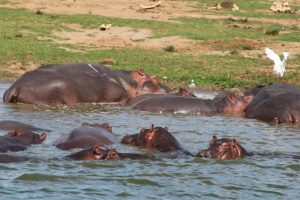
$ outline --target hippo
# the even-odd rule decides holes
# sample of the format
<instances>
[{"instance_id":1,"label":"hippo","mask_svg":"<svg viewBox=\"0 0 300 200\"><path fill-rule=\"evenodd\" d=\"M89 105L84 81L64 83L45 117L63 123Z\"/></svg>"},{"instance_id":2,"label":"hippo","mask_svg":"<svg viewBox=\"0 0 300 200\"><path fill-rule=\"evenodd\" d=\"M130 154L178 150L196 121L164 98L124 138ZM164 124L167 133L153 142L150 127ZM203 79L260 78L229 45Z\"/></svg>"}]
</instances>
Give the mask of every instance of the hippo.
<instances>
[{"instance_id":1,"label":"hippo","mask_svg":"<svg viewBox=\"0 0 300 200\"><path fill-rule=\"evenodd\" d=\"M66 157L73 160L118 160L129 159L134 160L149 159L153 159L153 156L149 156L144 154L128 153L120 153L118 152L114 149L104 149L97 145L95 145L95 146L72 154L67 156Z\"/></svg>"},{"instance_id":2,"label":"hippo","mask_svg":"<svg viewBox=\"0 0 300 200\"><path fill-rule=\"evenodd\" d=\"M26 157L22 156L16 156L4 154L0 154L0 163L8 163L21 162L30 160L31 158Z\"/></svg>"},{"instance_id":3,"label":"hippo","mask_svg":"<svg viewBox=\"0 0 300 200\"><path fill-rule=\"evenodd\" d=\"M230 113L242 113L251 101L253 97L249 95L250 96L241 96L238 94L231 92L225 92L218 95L213 99L204 99L193 97L180 96L168 95L148 95L143 98L142 96L138 97L129 102L127 105L134 109L139 109L159 113L171 113L169 112L178 113L205 114Z\"/></svg>"},{"instance_id":4,"label":"hippo","mask_svg":"<svg viewBox=\"0 0 300 200\"><path fill-rule=\"evenodd\" d=\"M21 129L23 130L35 132L33 131L47 131L49 132L50 130L40 128L33 126L32 125L20 122L11 120L1 120L0 123L0 128L1 130L10 131L17 129Z\"/></svg>"},{"instance_id":5,"label":"hippo","mask_svg":"<svg viewBox=\"0 0 300 200\"><path fill-rule=\"evenodd\" d=\"M149 149L155 149L161 152L166 152L174 150L177 150L187 155L192 155L191 153L183 149L180 144L174 136L169 132L167 127L161 128L163 127L156 127L152 124L150 128L151 129L146 129L142 128L139 133L131 135L127 135L122 138L121 143Z\"/></svg>"},{"instance_id":6,"label":"hippo","mask_svg":"<svg viewBox=\"0 0 300 200\"><path fill-rule=\"evenodd\" d=\"M0 152L15 151L20 151L24 150L29 146L32 144L39 144L43 142L46 138L46 133L44 133L40 134L40 135L30 131L24 130L16 129L13 131L11 131L6 134L7 135L0 136Z\"/></svg>"},{"instance_id":7,"label":"hippo","mask_svg":"<svg viewBox=\"0 0 300 200\"><path fill-rule=\"evenodd\" d=\"M252 155L253 154L249 153L234 139L225 138L217 139L217 136L214 135L211 140L207 149L199 151L196 155L198 157L208 158L212 158L220 160L225 160L241 158L243 157Z\"/></svg>"},{"instance_id":8,"label":"hippo","mask_svg":"<svg viewBox=\"0 0 300 200\"><path fill-rule=\"evenodd\" d=\"M254 98L245 111L245 115L247 118L251 118L260 120L268 122L279 123L285 123L300 124L300 100L299 102L300 94L300 88L294 85L285 83L280 83L278 84L273 84L265 86L260 86L253 89L249 91L249 95L253 95Z\"/></svg>"},{"instance_id":9,"label":"hippo","mask_svg":"<svg viewBox=\"0 0 300 200\"><path fill-rule=\"evenodd\" d=\"M100 65L84 63L74 63L72 64L51 64L42 66L32 71L27 72L15 81L5 92L3 96L3 102L37 104L57 106L58 105L74 105L78 103L99 103L104 102L108 103L113 102L124 104L134 97L142 94L151 93L165 93L171 91L168 87L158 82L156 76L150 76L145 73L143 69L136 71L114 70L104 66Z\"/></svg>"},{"instance_id":10,"label":"hippo","mask_svg":"<svg viewBox=\"0 0 300 200\"><path fill-rule=\"evenodd\" d=\"M119 143L119 139L112 133L112 127L107 123L100 124L96 124L82 123L81 127L76 128L69 133L68 136L65 140L56 142L55 146L60 149L63 150L67 150L75 148L89 148L95 146L93 145L98 145L102 147L105 147L112 144Z\"/></svg>"},{"instance_id":11,"label":"hippo","mask_svg":"<svg viewBox=\"0 0 300 200\"><path fill-rule=\"evenodd\" d=\"M209 158L211 158L219 160L228 160L241 158L251 156L266 156L269 158L290 158L299 160L300 156L299 155L295 155L283 153L258 152L250 152L246 151L244 147L243 147L238 143L236 139L223 138L219 139L214 135L210 141L209 143L209 147L207 149L199 151L196 155L196 157Z\"/></svg>"}]
</instances>

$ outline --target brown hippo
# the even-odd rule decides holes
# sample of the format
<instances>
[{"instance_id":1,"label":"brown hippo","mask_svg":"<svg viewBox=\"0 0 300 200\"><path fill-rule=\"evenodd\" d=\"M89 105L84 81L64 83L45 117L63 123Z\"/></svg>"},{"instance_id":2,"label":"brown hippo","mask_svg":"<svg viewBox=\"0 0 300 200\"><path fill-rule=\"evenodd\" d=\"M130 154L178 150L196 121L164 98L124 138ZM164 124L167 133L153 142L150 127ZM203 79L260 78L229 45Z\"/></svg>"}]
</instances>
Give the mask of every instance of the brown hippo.
<instances>
[{"instance_id":1,"label":"brown hippo","mask_svg":"<svg viewBox=\"0 0 300 200\"><path fill-rule=\"evenodd\" d=\"M248 118L252 118L268 122L283 123L289 123L300 124L300 100L299 102L300 94L300 88L294 85L285 83L280 83L278 84L273 84L265 86L260 86L253 89L248 92L249 95L253 95L254 97L252 101L249 105L245 111L245 116Z\"/></svg>"},{"instance_id":2,"label":"brown hippo","mask_svg":"<svg viewBox=\"0 0 300 200\"><path fill-rule=\"evenodd\" d=\"M43 142L46 138L46 133L42 133L41 135L33 133L33 132L25 130L16 129L13 131L11 131L5 135L1 136L0 137L0 152L14 151L18 151L25 150L29 145L34 144L39 144Z\"/></svg>"},{"instance_id":3,"label":"brown hippo","mask_svg":"<svg viewBox=\"0 0 300 200\"><path fill-rule=\"evenodd\" d=\"M251 101L253 97L251 96L241 96L235 93L229 92L225 92L218 95L213 99L204 99L192 97L179 96L169 95L145 95L138 97L129 102L127 105L135 109L139 109L148 111L152 112L165 113L169 112L180 113L206 114L213 114L226 112L231 113L238 113L243 112L248 105Z\"/></svg>"},{"instance_id":4,"label":"brown hippo","mask_svg":"<svg viewBox=\"0 0 300 200\"><path fill-rule=\"evenodd\" d=\"M89 148L94 146L95 145L99 145L103 147L116 143L119 143L119 139L114 135L112 133L112 127L107 123L100 124L96 124L82 123L81 127L76 128L69 133L67 138L65 140L57 142L56 147L63 150L67 150L75 148Z\"/></svg>"},{"instance_id":5,"label":"brown hippo","mask_svg":"<svg viewBox=\"0 0 300 200\"><path fill-rule=\"evenodd\" d=\"M136 71L114 70L101 65L90 64L86 63L77 63L75 64L55 64L42 66L21 76L17 81L12 84L8 90L4 93L3 102L18 103L40 104L49 105L60 105L64 104L69 105L73 105L77 103L108 102L114 102L125 103L136 96L147 93L165 93L171 90L166 86L160 84L155 76L150 76L145 73L143 69Z\"/></svg>"},{"instance_id":6,"label":"brown hippo","mask_svg":"<svg viewBox=\"0 0 300 200\"><path fill-rule=\"evenodd\" d=\"M177 140L172 134L168 132L168 128L156 127L152 124L150 128L151 129L146 129L142 128L140 132L136 134L124 136L122 140L121 141L122 144L127 144L139 147L141 147L149 149L155 149L162 152L167 152L173 150L178 150L182 152L187 155L192 155L191 153L183 149Z\"/></svg>"},{"instance_id":7,"label":"brown hippo","mask_svg":"<svg viewBox=\"0 0 300 200\"><path fill-rule=\"evenodd\" d=\"M224 160L240 158L245 156L249 156L252 154L248 153L235 139L222 138L218 140L216 136L213 136L209 144L209 148L198 152L199 153L195 156L207 158L212 158L220 160Z\"/></svg>"},{"instance_id":8,"label":"brown hippo","mask_svg":"<svg viewBox=\"0 0 300 200\"><path fill-rule=\"evenodd\" d=\"M223 138L219 139L218 140L216 136L213 136L211 140L207 149L199 151L196 155L196 157L211 158L222 160L236 159L248 156L266 156L269 158L290 158L299 160L300 156L298 155L289 154L283 153L275 153L263 152L265 153L257 152L247 152L235 139Z\"/></svg>"},{"instance_id":9,"label":"brown hippo","mask_svg":"<svg viewBox=\"0 0 300 200\"><path fill-rule=\"evenodd\" d=\"M4 154L0 154L0 163L7 163L20 162L27 161L31 159L31 158L26 157L22 156L16 156Z\"/></svg>"},{"instance_id":10,"label":"brown hippo","mask_svg":"<svg viewBox=\"0 0 300 200\"><path fill-rule=\"evenodd\" d=\"M49 130L36 127L29 124L24 123L16 121L10 120L1 120L0 123L0 129L2 130L11 131L17 129L18 129L29 131L49 131Z\"/></svg>"},{"instance_id":11,"label":"brown hippo","mask_svg":"<svg viewBox=\"0 0 300 200\"><path fill-rule=\"evenodd\" d=\"M134 160L147 159L153 159L153 157L148 155L131 153L120 153L118 152L114 149L104 149L97 145L96 145L93 147L88 149L82 150L78 152L67 156L67 158L74 160L117 160L130 159Z\"/></svg>"}]
</instances>

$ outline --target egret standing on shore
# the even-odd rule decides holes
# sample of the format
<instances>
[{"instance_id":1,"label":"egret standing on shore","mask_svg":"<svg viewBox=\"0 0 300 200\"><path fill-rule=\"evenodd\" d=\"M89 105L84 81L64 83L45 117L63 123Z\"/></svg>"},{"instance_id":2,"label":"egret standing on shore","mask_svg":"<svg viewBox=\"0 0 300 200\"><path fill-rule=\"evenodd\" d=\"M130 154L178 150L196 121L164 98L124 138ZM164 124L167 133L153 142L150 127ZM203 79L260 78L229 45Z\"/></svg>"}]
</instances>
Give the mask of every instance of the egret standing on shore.
<instances>
[{"instance_id":1,"label":"egret standing on shore","mask_svg":"<svg viewBox=\"0 0 300 200\"><path fill-rule=\"evenodd\" d=\"M273 71L279 78L282 78L285 71L286 62L289 55L289 53L285 52L283 52L283 57L282 62L279 56L272 50L268 48L265 48L265 53L269 59L273 60L274 64Z\"/></svg>"}]
</instances>

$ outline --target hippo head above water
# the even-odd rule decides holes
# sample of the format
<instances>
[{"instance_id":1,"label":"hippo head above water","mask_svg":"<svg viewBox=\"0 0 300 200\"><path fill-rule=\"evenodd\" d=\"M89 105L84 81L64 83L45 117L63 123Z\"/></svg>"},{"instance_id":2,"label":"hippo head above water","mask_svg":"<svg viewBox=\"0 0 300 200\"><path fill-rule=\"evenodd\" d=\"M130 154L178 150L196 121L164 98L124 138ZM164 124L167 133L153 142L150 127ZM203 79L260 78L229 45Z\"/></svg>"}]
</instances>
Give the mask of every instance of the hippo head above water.
<instances>
[{"instance_id":1,"label":"hippo head above water","mask_svg":"<svg viewBox=\"0 0 300 200\"><path fill-rule=\"evenodd\" d=\"M251 95L243 96L239 94L232 92L224 92L222 93L221 93L214 98L214 100L220 107L219 106L220 112L239 113L244 112L244 111L251 102L253 98L253 96Z\"/></svg>"},{"instance_id":2,"label":"hippo head above water","mask_svg":"<svg viewBox=\"0 0 300 200\"><path fill-rule=\"evenodd\" d=\"M209 144L209 145L208 149L200 151L197 155L197 156L201 157L218 159L219 160L224 160L240 158L245 156L249 156L250 154L234 139L223 138L219 139L218 140L216 136L213 136Z\"/></svg>"},{"instance_id":3,"label":"hippo head above water","mask_svg":"<svg viewBox=\"0 0 300 200\"><path fill-rule=\"evenodd\" d=\"M21 129L16 129L13 131L8 132L6 135L3 136L6 137L13 138L24 144L28 145L31 144L39 144L43 142L46 138L46 133L42 133L41 135L34 133L30 131L20 130Z\"/></svg>"},{"instance_id":4,"label":"hippo head above water","mask_svg":"<svg viewBox=\"0 0 300 200\"><path fill-rule=\"evenodd\" d=\"M148 149L156 149L160 151L164 152L177 149L181 149L181 147L179 143L176 139L172 134L168 132L168 128L166 126L165 128L159 127L154 127L154 125L153 125L149 128L151 129L146 129L142 128L139 133L125 136L122 140L121 143L126 144L128 144L140 147L144 147Z\"/></svg>"},{"instance_id":5,"label":"hippo head above water","mask_svg":"<svg viewBox=\"0 0 300 200\"><path fill-rule=\"evenodd\" d=\"M70 155L68 156L67 157L74 160L120 160L121 158L116 150L112 149L107 149L99 147L101 146L95 145L94 147L84 150L78 152Z\"/></svg>"},{"instance_id":6,"label":"hippo head above water","mask_svg":"<svg viewBox=\"0 0 300 200\"><path fill-rule=\"evenodd\" d=\"M131 72L131 76L134 82L135 81L137 85L137 90L135 91L131 91L131 96L136 96L144 94L155 93L166 93L170 91L170 90L168 87L161 84L159 82L156 76L155 75L151 76L147 75L142 67L138 70L133 72Z\"/></svg>"},{"instance_id":7,"label":"hippo head above water","mask_svg":"<svg viewBox=\"0 0 300 200\"><path fill-rule=\"evenodd\" d=\"M148 155L132 153L120 153L118 152L114 149L109 149L101 148L100 146L96 145L94 147L84 150L78 152L70 155L68 156L67 157L73 160L114 160L131 159L133 160L138 159L151 159L154 157Z\"/></svg>"}]
</instances>

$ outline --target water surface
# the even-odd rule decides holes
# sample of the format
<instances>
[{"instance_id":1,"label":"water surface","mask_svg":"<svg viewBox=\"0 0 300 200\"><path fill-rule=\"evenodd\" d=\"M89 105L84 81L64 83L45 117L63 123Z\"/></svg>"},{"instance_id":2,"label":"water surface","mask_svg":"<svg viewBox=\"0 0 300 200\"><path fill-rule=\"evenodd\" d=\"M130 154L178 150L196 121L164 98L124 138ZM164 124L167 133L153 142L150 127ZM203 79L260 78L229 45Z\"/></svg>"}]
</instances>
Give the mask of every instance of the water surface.
<instances>
[{"instance_id":1,"label":"water surface","mask_svg":"<svg viewBox=\"0 0 300 200\"><path fill-rule=\"evenodd\" d=\"M282 125L273 125L255 120L234 116L223 115L217 116L208 116L177 114L154 114L142 111L133 110L117 105L82 105L70 108L66 107L55 108L29 105L13 105L3 104L1 99L0 106L0 120L16 120L52 130L43 144L32 146L25 151L9 154L16 155L22 155L34 157L32 160L20 163L0 164L0 199L34 199L38 198L57 199L194 199L283 199L300 199L300 161L289 157L267 157L257 156L230 161L221 161L181 156L176 159L171 159L165 154L157 154L158 160L134 161L129 160L117 161L68 161L63 157L75 151L61 151L52 146L55 141L78 126L83 122L98 123L109 122L113 127L113 132L120 138L127 134L136 133L143 127L149 128L152 123L156 126L168 127L184 148L194 153L206 147L213 134L222 137L236 138L248 151L263 152L273 152L300 155L300 126ZM114 145L119 152L145 152L145 150L119 145ZM6 83L0 83L0 97L11 84Z\"/></svg>"}]
</instances>

